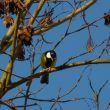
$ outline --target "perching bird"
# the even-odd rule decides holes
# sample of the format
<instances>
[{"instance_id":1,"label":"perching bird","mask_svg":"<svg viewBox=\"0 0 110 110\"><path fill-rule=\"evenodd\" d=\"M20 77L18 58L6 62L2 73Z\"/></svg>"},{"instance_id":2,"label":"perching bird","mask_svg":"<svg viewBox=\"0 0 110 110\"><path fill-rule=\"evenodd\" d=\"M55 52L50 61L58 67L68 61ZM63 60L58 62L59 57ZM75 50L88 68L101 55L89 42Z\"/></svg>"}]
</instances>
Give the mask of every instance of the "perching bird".
<instances>
[{"instance_id":1,"label":"perching bird","mask_svg":"<svg viewBox=\"0 0 110 110\"><path fill-rule=\"evenodd\" d=\"M41 57L41 65L43 69L47 69L55 67L56 62L57 58L56 52L54 50L50 50L45 52L44 52ZM47 75L43 75L40 82L42 83L46 83L47 85L49 82L49 74L45 74Z\"/></svg>"}]
</instances>

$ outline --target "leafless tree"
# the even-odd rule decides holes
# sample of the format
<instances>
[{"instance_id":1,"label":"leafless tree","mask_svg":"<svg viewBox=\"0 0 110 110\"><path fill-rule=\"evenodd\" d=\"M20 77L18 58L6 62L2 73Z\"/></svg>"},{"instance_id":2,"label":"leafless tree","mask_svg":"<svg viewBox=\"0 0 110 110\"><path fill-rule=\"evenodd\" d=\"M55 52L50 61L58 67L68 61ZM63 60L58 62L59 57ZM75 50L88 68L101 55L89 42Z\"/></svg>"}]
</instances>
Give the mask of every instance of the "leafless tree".
<instances>
[{"instance_id":1,"label":"leafless tree","mask_svg":"<svg viewBox=\"0 0 110 110\"><path fill-rule=\"evenodd\" d=\"M2 110L5 106L6 107L13 110L20 110L18 109L26 110L32 108L34 110L36 109L41 110L43 109L43 103L48 103L47 110L66 110L62 105L64 104L71 103L83 101L86 105L89 110L95 109L98 110L100 109L100 95L103 91L106 85L109 85L109 79L108 79L102 83L99 89L95 89L93 84L94 80L91 79L90 74L86 76L82 73L86 73L86 70L91 68L91 65L96 65L101 64L105 65L110 63L110 59L104 56L105 54L109 55L110 37L103 39L99 44L95 44L93 39L92 28L96 28L98 27L97 23L99 22L103 23L103 26L110 26L110 16L109 12L105 12L101 17L97 17L90 22L87 17L88 13L86 13L91 7L97 4L98 0L0 0L0 17L1 21L4 25L5 31L1 37L0 46L0 60L2 66L0 68L1 73L0 84L0 106ZM74 54L68 57L65 53L66 60L62 60L64 61L54 68L52 68L47 71L42 71L40 67L40 58L43 51L48 47L53 50L55 50L62 45L67 38L71 40L72 36L79 34L85 30L88 37L86 45L86 49L82 52L77 52L74 56ZM63 70L66 71L66 69L75 68L75 67L79 68L84 67L79 76L71 85L70 89L66 89L65 93L62 88L57 89L57 96L52 96L55 98L45 99L37 97L44 89L47 85L43 86L39 83L35 90L31 89L33 85L37 85L35 81L39 81L41 76L45 74L54 74ZM75 97L69 96L79 90L76 89L80 88L81 81L85 78L87 81L90 89L92 93L93 97L83 96L80 97L76 95ZM64 31L59 35L55 38L50 38L54 40L52 41L45 37L49 34L51 30L52 34L54 30L59 33L60 33L58 25ZM83 23L78 26L73 26L74 22L78 23L77 19L82 21ZM105 110L110 110L110 105L109 100L105 106ZM25 67L28 73L24 75L23 74ZM94 55L93 57L87 58L85 57ZM23 102L18 105L17 101ZM96 54L94 53L99 50L101 51ZM9 98L8 96L7 93L11 93ZM69 50L67 45L68 52L73 50ZM59 54L58 60L61 59ZM20 73L16 70L20 69ZM6 59L3 64L3 59ZM25 66L19 66L23 64ZM74 108L74 104L73 106L72 110ZM50 36L53 37L53 35ZM73 38L76 39L76 37Z\"/></svg>"}]
</instances>

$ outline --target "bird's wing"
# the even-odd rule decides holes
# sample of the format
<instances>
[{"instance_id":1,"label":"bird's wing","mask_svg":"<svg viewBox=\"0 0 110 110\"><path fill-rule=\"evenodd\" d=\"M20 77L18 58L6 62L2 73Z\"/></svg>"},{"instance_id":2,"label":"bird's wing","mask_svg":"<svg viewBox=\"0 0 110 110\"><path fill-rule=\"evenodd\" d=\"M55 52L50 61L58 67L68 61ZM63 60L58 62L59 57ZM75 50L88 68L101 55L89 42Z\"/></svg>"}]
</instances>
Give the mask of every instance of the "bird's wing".
<instances>
[{"instance_id":1,"label":"bird's wing","mask_svg":"<svg viewBox=\"0 0 110 110\"><path fill-rule=\"evenodd\" d=\"M41 57L41 64L42 68L44 68L45 70L46 66L45 63L46 65L46 58L44 52Z\"/></svg>"},{"instance_id":2,"label":"bird's wing","mask_svg":"<svg viewBox=\"0 0 110 110\"><path fill-rule=\"evenodd\" d=\"M55 67L56 63L56 61L57 59L53 61L51 67Z\"/></svg>"}]
</instances>

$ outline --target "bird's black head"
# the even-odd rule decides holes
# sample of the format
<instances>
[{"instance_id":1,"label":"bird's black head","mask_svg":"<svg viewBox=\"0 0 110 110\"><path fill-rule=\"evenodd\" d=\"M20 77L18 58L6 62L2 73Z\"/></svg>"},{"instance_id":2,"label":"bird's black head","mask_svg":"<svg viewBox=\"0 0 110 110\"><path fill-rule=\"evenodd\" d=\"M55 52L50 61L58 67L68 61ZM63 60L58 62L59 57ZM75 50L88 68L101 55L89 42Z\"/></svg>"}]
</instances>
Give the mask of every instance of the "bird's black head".
<instances>
[{"instance_id":1,"label":"bird's black head","mask_svg":"<svg viewBox=\"0 0 110 110\"><path fill-rule=\"evenodd\" d=\"M49 58L53 59L54 60L57 58L56 53L54 50L50 50L46 52L46 57Z\"/></svg>"}]
</instances>

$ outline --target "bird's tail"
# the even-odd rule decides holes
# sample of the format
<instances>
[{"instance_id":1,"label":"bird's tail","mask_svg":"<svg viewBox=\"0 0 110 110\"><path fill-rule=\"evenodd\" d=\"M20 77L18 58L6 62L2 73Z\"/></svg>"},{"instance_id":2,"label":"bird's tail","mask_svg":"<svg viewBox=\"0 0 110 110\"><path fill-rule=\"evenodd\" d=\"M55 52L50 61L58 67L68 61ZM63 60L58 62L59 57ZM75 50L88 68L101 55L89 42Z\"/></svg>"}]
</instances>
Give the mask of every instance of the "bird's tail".
<instances>
[{"instance_id":1,"label":"bird's tail","mask_svg":"<svg viewBox=\"0 0 110 110\"><path fill-rule=\"evenodd\" d=\"M49 82L49 75L47 74L45 75L43 75L40 81L40 83L44 84L44 83L48 84Z\"/></svg>"}]
</instances>

